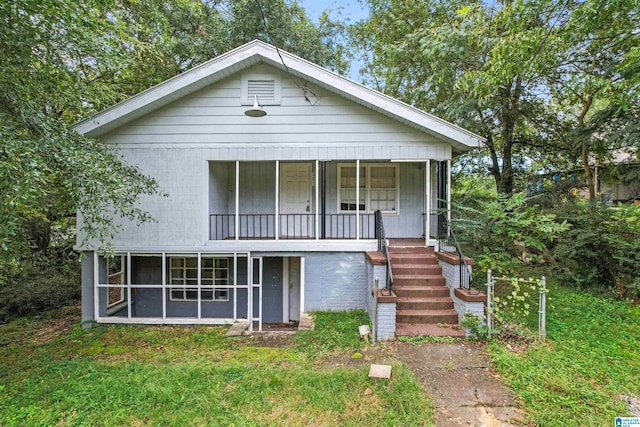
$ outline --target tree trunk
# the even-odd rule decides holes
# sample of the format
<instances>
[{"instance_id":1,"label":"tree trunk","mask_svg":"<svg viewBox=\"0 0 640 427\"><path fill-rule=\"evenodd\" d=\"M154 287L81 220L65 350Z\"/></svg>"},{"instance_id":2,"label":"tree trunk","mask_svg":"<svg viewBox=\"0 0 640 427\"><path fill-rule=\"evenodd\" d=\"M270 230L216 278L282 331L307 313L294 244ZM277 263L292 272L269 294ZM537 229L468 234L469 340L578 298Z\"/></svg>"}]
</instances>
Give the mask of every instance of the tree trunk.
<instances>
[{"instance_id":1,"label":"tree trunk","mask_svg":"<svg viewBox=\"0 0 640 427\"><path fill-rule=\"evenodd\" d=\"M582 141L581 146L581 160L584 172L589 195L589 200L595 200L596 196L594 175L589 162L588 141ZM589 96L584 102L582 111L578 118L578 125L582 128L584 128L585 118L593 102L593 97Z\"/></svg>"},{"instance_id":2,"label":"tree trunk","mask_svg":"<svg viewBox=\"0 0 640 427\"><path fill-rule=\"evenodd\" d=\"M588 190L589 196L589 200L593 200L596 198L595 183L594 174L590 166L588 156L588 152L585 144L582 144L581 159L583 167L585 173L586 183Z\"/></svg>"}]
</instances>

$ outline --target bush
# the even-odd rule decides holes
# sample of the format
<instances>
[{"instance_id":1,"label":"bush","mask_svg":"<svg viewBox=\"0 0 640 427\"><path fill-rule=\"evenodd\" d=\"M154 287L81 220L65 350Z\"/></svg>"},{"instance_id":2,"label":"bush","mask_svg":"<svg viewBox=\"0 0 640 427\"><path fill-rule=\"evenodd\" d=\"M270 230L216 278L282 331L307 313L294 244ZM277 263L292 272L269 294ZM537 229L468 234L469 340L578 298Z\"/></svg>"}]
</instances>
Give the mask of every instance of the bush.
<instances>
[{"instance_id":1,"label":"bush","mask_svg":"<svg viewBox=\"0 0 640 427\"><path fill-rule=\"evenodd\" d=\"M4 322L13 317L27 314L36 313L76 301L80 296L81 285L80 274L80 264L76 256L73 252L60 249L45 255L35 255L30 259L21 261L21 271L6 278L0 285L0 322Z\"/></svg>"},{"instance_id":2,"label":"bush","mask_svg":"<svg viewBox=\"0 0 640 427\"><path fill-rule=\"evenodd\" d=\"M572 224L571 229L561 235L553 248L552 273L561 283L580 288L613 290L618 297L640 298L640 207L632 205L620 205L616 207L609 207L601 203L579 201L562 205L555 210L556 214Z\"/></svg>"},{"instance_id":3,"label":"bush","mask_svg":"<svg viewBox=\"0 0 640 427\"><path fill-rule=\"evenodd\" d=\"M461 208L460 237L466 247L471 250L467 253L474 258L480 270L492 269L497 275L517 275L526 264L539 264L544 262L547 249L558 236L569 229L570 225L552 213L546 213L535 203L536 199L527 198L522 192L509 197L500 194L496 199L479 203L478 208Z\"/></svg>"}]
</instances>

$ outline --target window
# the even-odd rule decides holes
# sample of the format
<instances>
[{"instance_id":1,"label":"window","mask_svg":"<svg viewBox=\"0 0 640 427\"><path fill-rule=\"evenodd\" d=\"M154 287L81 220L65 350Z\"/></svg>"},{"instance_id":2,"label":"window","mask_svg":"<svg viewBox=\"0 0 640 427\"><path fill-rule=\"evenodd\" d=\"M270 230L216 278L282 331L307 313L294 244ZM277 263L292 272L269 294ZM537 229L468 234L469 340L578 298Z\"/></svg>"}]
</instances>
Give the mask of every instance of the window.
<instances>
[{"instance_id":1,"label":"window","mask_svg":"<svg viewBox=\"0 0 640 427\"><path fill-rule=\"evenodd\" d=\"M170 289L170 299L173 301L197 301L198 297L198 259L195 257L171 257L169 261L170 266L169 282L172 286ZM229 285L229 260L226 258L211 258L201 257L200 277L201 281L200 297L202 301L229 301L229 292L228 288L214 288L214 286Z\"/></svg>"},{"instance_id":2,"label":"window","mask_svg":"<svg viewBox=\"0 0 640 427\"><path fill-rule=\"evenodd\" d=\"M380 164L360 165L360 192L359 211L372 213L377 210L387 213L398 213L398 186L399 182L398 175L398 165ZM356 165L338 165L338 208L340 212L356 212Z\"/></svg>"}]
</instances>

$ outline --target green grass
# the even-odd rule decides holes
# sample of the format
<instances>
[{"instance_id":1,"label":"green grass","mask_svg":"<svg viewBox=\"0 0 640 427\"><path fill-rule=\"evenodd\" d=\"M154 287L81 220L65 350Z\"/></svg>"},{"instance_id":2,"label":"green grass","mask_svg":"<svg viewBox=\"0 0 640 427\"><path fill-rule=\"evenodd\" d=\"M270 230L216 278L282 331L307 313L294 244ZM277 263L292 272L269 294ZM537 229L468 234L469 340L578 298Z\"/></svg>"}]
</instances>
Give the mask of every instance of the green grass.
<instances>
[{"instance_id":1,"label":"green grass","mask_svg":"<svg viewBox=\"0 0 640 427\"><path fill-rule=\"evenodd\" d=\"M86 330L76 327L45 342L37 336L51 321L51 317L22 319L0 326L0 425L76 425L99 426L142 425L229 425L242 426L265 425L432 425L433 412L416 379L400 364L394 365L394 374L390 382L368 380L368 365L334 367L322 361L324 356L351 358L352 352L363 349L356 327L366 319L366 314L359 312L316 313L316 330L297 335L291 348L253 347L248 340L224 338L225 327L162 327L104 326Z\"/></svg>"},{"instance_id":2,"label":"green grass","mask_svg":"<svg viewBox=\"0 0 640 427\"><path fill-rule=\"evenodd\" d=\"M537 425L551 426L582 425L612 425L615 416L629 415L620 395L640 395L640 307L625 302L559 287L553 287L548 294L548 340L536 343L520 354L513 353L504 344L492 343L489 348L497 370L505 377L506 381L522 398L531 422Z\"/></svg>"}]
</instances>

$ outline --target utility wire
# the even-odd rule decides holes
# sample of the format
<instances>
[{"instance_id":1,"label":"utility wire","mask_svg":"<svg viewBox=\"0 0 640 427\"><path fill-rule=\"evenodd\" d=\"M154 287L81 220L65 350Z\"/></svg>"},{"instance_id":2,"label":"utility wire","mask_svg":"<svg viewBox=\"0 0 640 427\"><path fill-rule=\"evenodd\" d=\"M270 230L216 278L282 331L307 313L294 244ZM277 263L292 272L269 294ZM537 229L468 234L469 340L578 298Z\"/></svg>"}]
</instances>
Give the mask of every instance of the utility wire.
<instances>
[{"instance_id":1,"label":"utility wire","mask_svg":"<svg viewBox=\"0 0 640 427\"><path fill-rule=\"evenodd\" d=\"M318 102L319 96L305 86L300 85L296 80L295 76L291 73L288 67L285 62L283 57L271 33L268 25L266 16L262 6L259 0L255 0L261 14L263 24L268 35L271 43L275 48L280 60L286 71L296 86L303 91L304 98L309 104L314 105ZM307 94L308 93L315 97L316 100L313 104L308 97Z\"/></svg>"},{"instance_id":2,"label":"utility wire","mask_svg":"<svg viewBox=\"0 0 640 427\"><path fill-rule=\"evenodd\" d=\"M531 58L526 65L524 69L528 69L542 49L542 48L547 41L556 24L557 24L561 16L563 15L564 11L568 5L569 0L565 0L564 4L563 4L562 8L551 26L547 32L544 38L536 50L534 54ZM555 7L549 16L550 18L555 10Z\"/></svg>"}]
</instances>

